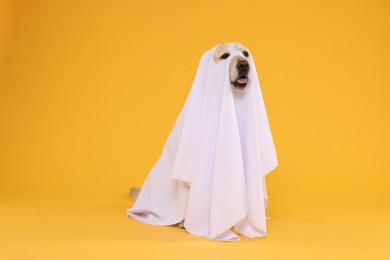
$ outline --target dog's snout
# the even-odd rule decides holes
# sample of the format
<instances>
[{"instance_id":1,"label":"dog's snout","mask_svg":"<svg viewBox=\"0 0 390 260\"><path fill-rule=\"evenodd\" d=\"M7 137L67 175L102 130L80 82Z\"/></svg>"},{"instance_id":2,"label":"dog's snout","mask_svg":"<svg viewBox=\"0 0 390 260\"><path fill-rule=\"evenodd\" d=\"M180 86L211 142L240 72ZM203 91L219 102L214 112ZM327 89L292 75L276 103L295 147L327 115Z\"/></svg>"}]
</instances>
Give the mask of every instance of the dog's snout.
<instances>
[{"instance_id":1,"label":"dog's snout","mask_svg":"<svg viewBox=\"0 0 390 260\"><path fill-rule=\"evenodd\" d=\"M237 66L236 66L239 71L249 71L249 65L248 61L244 60L241 60L237 62Z\"/></svg>"}]
</instances>

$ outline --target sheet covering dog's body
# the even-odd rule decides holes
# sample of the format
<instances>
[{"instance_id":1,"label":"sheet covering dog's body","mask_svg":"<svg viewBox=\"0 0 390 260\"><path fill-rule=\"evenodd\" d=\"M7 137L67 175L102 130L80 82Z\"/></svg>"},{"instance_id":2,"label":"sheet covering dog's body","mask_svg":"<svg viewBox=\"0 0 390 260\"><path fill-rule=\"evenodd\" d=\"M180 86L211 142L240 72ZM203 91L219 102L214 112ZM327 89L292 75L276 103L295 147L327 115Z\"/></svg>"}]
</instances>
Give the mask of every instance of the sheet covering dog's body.
<instances>
[{"instance_id":1,"label":"sheet covering dog's body","mask_svg":"<svg viewBox=\"0 0 390 260\"><path fill-rule=\"evenodd\" d=\"M192 87L182 110L166 142L160 157L150 172L133 207L127 210L128 216L146 223L158 225L169 225L181 223L189 233L215 240L230 241L239 240L239 236L230 229L250 238L267 236L265 209L268 203L265 176L277 166L278 162L256 70L251 54L246 58L250 63L249 81L245 89L238 89L232 86L229 76L229 64L236 55L244 57L242 51L233 43L229 43L229 58L216 62L212 56L218 45L205 53L202 57Z\"/></svg>"}]
</instances>

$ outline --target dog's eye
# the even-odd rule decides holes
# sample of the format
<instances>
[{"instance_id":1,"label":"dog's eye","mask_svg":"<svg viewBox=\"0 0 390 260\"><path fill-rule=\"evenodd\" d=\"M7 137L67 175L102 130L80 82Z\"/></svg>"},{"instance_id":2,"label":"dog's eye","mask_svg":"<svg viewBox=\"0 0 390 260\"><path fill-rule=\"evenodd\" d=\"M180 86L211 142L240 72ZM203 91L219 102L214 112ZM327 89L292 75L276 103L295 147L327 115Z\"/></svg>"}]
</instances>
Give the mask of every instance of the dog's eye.
<instances>
[{"instance_id":1,"label":"dog's eye","mask_svg":"<svg viewBox=\"0 0 390 260\"><path fill-rule=\"evenodd\" d=\"M246 51L243 51L243 55L246 57L250 56L248 55L250 54Z\"/></svg>"},{"instance_id":2,"label":"dog's eye","mask_svg":"<svg viewBox=\"0 0 390 260\"><path fill-rule=\"evenodd\" d=\"M226 59L231 55L229 53L225 53L219 58L222 59Z\"/></svg>"}]
</instances>

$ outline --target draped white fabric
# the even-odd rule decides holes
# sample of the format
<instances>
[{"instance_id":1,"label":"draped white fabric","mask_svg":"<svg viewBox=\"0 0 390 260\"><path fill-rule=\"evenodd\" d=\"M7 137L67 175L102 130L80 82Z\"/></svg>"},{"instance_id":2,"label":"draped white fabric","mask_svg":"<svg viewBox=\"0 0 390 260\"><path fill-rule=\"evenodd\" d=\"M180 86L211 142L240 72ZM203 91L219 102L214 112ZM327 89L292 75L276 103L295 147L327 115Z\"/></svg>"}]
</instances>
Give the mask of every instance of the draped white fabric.
<instances>
[{"instance_id":1,"label":"draped white fabric","mask_svg":"<svg viewBox=\"0 0 390 260\"><path fill-rule=\"evenodd\" d=\"M265 175L278 166L277 158L254 62L250 53L248 59L250 66L250 77L247 87L243 90L236 89L230 84L229 71L230 61L235 55L244 55L230 44L230 57L216 64L212 57L217 45L202 56L194 82L183 108L166 142L160 157L149 173L134 206L127 210L128 216L146 223L158 225L171 225L184 221L184 227L189 233L216 240L229 241L239 240L239 236L230 229L250 238L259 237L267 235L265 208L268 203L265 179Z\"/></svg>"}]
</instances>

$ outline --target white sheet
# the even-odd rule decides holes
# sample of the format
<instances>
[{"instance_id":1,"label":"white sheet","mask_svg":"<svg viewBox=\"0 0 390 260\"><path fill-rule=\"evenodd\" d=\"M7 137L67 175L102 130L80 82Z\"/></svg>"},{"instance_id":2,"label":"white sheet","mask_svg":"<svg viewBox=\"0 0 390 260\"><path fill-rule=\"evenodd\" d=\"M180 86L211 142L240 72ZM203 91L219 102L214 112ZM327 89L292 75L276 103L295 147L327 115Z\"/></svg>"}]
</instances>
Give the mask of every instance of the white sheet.
<instances>
[{"instance_id":1,"label":"white sheet","mask_svg":"<svg viewBox=\"0 0 390 260\"><path fill-rule=\"evenodd\" d=\"M189 233L215 240L230 241L239 240L239 236L231 230L233 226L235 231L249 238L260 237L267 235L265 208L268 203L265 176L278 165L276 153L261 92L255 65L250 52L248 59L250 66L250 79L246 88L241 90L232 87L229 77L229 65L234 55L244 55L235 48L235 43L230 43L231 56L227 59L216 64L212 56L217 45L208 51L202 56L194 82L183 108L166 142L160 157L149 173L134 206L127 210L128 216L146 223L158 225L171 225L184 221L184 227Z\"/></svg>"}]
</instances>

